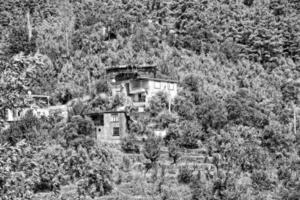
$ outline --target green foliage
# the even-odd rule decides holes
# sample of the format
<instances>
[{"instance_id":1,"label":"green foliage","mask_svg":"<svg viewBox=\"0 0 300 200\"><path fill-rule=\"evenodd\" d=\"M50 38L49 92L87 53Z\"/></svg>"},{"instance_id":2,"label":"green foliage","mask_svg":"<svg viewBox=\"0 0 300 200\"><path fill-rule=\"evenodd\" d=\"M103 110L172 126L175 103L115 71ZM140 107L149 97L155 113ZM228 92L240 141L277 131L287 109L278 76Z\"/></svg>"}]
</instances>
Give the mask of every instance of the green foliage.
<instances>
[{"instance_id":1,"label":"green foliage","mask_svg":"<svg viewBox=\"0 0 300 200\"><path fill-rule=\"evenodd\" d=\"M271 124L265 128L262 134L262 146L266 148L271 152L273 153L278 152L288 152L292 150L293 149L293 145L291 144L294 144L296 140L295 136L292 134L288 132L290 132L288 128L275 121L276 122L271 122Z\"/></svg>"},{"instance_id":2,"label":"green foliage","mask_svg":"<svg viewBox=\"0 0 300 200\"><path fill-rule=\"evenodd\" d=\"M223 102L213 97L204 97L196 108L196 115L204 130L207 132L209 128L216 129L220 129L224 127L226 125L227 121L227 111Z\"/></svg>"},{"instance_id":3,"label":"green foliage","mask_svg":"<svg viewBox=\"0 0 300 200\"><path fill-rule=\"evenodd\" d=\"M177 178L179 183L187 184L191 183L191 182L193 178L193 170L191 169L187 166L183 166L179 168L179 172Z\"/></svg>"},{"instance_id":4,"label":"green foliage","mask_svg":"<svg viewBox=\"0 0 300 200\"><path fill-rule=\"evenodd\" d=\"M180 95L180 94L175 98L174 103L174 111L178 113L179 116L183 119L190 120L194 119L195 115L195 106L191 100L191 99Z\"/></svg>"},{"instance_id":5,"label":"green foliage","mask_svg":"<svg viewBox=\"0 0 300 200\"><path fill-rule=\"evenodd\" d=\"M191 92L199 92L200 88L200 81L201 81L200 77L194 74L189 74L187 75L183 78L182 83L181 83L184 90L187 90Z\"/></svg>"},{"instance_id":6,"label":"green foliage","mask_svg":"<svg viewBox=\"0 0 300 200\"><path fill-rule=\"evenodd\" d=\"M164 141L166 144L167 146L170 142L170 141L174 140L175 142L180 136L180 127L176 124L170 124L167 130L167 133L165 137L164 136Z\"/></svg>"},{"instance_id":7,"label":"green foliage","mask_svg":"<svg viewBox=\"0 0 300 200\"><path fill-rule=\"evenodd\" d=\"M9 128L3 131L0 136L0 141L3 143L7 142L13 145L24 139L28 140L31 144L38 144L43 142L43 141L47 136L41 134L41 133L38 132L41 131L41 121L33 114L32 110L28 110L30 111L27 111L24 117L22 117L20 121L13 122L9 127Z\"/></svg>"},{"instance_id":8,"label":"green foliage","mask_svg":"<svg viewBox=\"0 0 300 200\"><path fill-rule=\"evenodd\" d=\"M198 125L198 123L197 122L183 121L180 125L180 133L179 144L181 147L193 149L194 148L198 148L198 141L202 136L202 127Z\"/></svg>"},{"instance_id":9,"label":"green foliage","mask_svg":"<svg viewBox=\"0 0 300 200\"><path fill-rule=\"evenodd\" d=\"M226 102L226 106L228 114L228 120L231 121L236 124L240 124L248 126L253 126L258 128L262 128L267 125L268 125L268 121L267 116L263 108L260 107L257 101L258 101L248 90L242 89L241 89L234 94L227 97Z\"/></svg>"},{"instance_id":10,"label":"green foliage","mask_svg":"<svg viewBox=\"0 0 300 200\"><path fill-rule=\"evenodd\" d=\"M156 163L159 158L161 152L160 151L161 143L161 139L154 136L149 136L146 140L144 144L143 153L143 154L145 157L147 159L151 161L151 163Z\"/></svg>"},{"instance_id":11,"label":"green foliage","mask_svg":"<svg viewBox=\"0 0 300 200\"><path fill-rule=\"evenodd\" d=\"M80 115L75 115L70 117L70 118L66 123L62 122L56 125L56 126L52 131L52 137L58 141L62 146L67 147L73 147L77 148L80 146L82 146L86 148L92 147L95 141L94 128L93 122L90 119L81 117Z\"/></svg>"},{"instance_id":12,"label":"green foliage","mask_svg":"<svg viewBox=\"0 0 300 200\"><path fill-rule=\"evenodd\" d=\"M94 85L94 89L95 95L102 93L110 93L110 89L111 90L108 83L108 80L102 79L98 80L97 80Z\"/></svg>"},{"instance_id":13,"label":"green foliage","mask_svg":"<svg viewBox=\"0 0 300 200\"><path fill-rule=\"evenodd\" d=\"M180 155L178 144L175 144L177 143L173 140L171 140L168 147L168 153L170 158L172 158L173 162L173 164L176 164L178 159L180 158L181 154Z\"/></svg>"},{"instance_id":14,"label":"green foliage","mask_svg":"<svg viewBox=\"0 0 300 200\"><path fill-rule=\"evenodd\" d=\"M182 147L195 148L201 139L201 148L208 149L206 162L212 162L220 173L212 178L205 172L201 171L203 177L209 177L204 181L198 177L190 186L192 193L192 199L299 199L299 182L297 173L299 157L299 137L290 130L293 125L293 104L300 100L297 96L298 90L294 83L300 76L299 70L300 24L299 12L300 4L297 0L271 1L255 1L251 0L235 1L202 0L174 1L95 1L69 1L5 0L0 7L0 99L1 124L4 117L4 109L24 107L24 98L29 90L39 94L52 94L52 104L65 104L74 98L92 96L87 107L80 104L71 118L66 122L38 122L37 129L33 123L20 121L13 125L1 135L1 142L10 141L13 145L25 137L31 145L46 143L62 143L66 147L77 147L76 153L83 146L89 146L88 156L92 147L93 135L90 121L80 116L90 108L101 110L114 109L118 106L122 106L124 100L121 96L113 97L98 93L110 93L103 75L106 67L128 64L157 64L159 69L158 77L170 77L181 80L179 92L171 106L172 114L167 113L169 101L165 95L159 94L150 101L150 117L140 118L133 116L134 112L129 115L137 121L131 124L130 132L134 134L148 134L146 127L149 123L156 123L159 128L167 129L166 145L173 139ZM1 178L6 184L0 181L0 196L7 199L31 199L34 191L57 191L62 184L71 178L62 178L55 174L61 162L54 154L40 157L39 161L44 167L36 168L32 167L19 171L12 168L21 168L18 161L9 164L20 151L8 149L1 150L0 158L5 157L5 167L0 170ZM78 192L82 198L93 197L105 194L110 190L110 184L103 183L99 177L102 166L93 166L87 156L83 156L86 160L74 168L72 184L78 183ZM36 162L36 156L19 155L21 163ZM150 144L148 157L156 157L157 151ZM50 130L53 141L48 138L45 129ZM78 173L86 175L79 181ZM168 186L163 184L159 188L163 190ZM82 164L90 169L81 169ZM128 146L135 148L129 140ZM33 152L38 147L32 146ZM31 179L32 174L39 174ZM7 173L6 169L12 169Z\"/></svg>"},{"instance_id":15,"label":"green foliage","mask_svg":"<svg viewBox=\"0 0 300 200\"><path fill-rule=\"evenodd\" d=\"M168 109L169 103L169 98L166 93L162 92L157 92L149 101L149 109L148 107L149 113L153 116L157 116L158 114L159 113L166 109Z\"/></svg>"},{"instance_id":16,"label":"green foliage","mask_svg":"<svg viewBox=\"0 0 300 200\"><path fill-rule=\"evenodd\" d=\"M136 144L136 140L134 136L132 135L128 135L130 136L127 136L123 138L122 138L121 142L121 146L122 150L126 153L139 153L140 151L139 146Z\"/></svg>"},{"instance_id":17,"label":"green foliage","mask_svg":"<svg viewBox=\"0 0 300 200\"><path fill-rule=\"evenodd\" d=\"M178 117L175 114L165 110L165 111L160 112L155 118L154 121L157 127L157 128L161 129L165 129L169 127L170 124L172 124L176 123Z\"/></svg>"},{"instance_id":18,"label":"green foliage","mask_svg":"<svg viewBox=\"0 0 300 200\"><path fill-rule=\"evenodd\" d=\"M78 184L78 191L84 192L84 194L94 197L97 196L101 196L112 190L111 189L111 176L110 155L103 149L96 147L91 148L89 152L82 148L77 150L71 149L65 149L60 146L43 147L39 146L33 146L29 145L23 141L20 141L15 147L9 146L1 146L1 155L0 159L2 164L0 180L1 196L5 199L16 198L31 199L33 194L41 192L51 192L58 193L62 185L66 185L73 181L84 182L89 188L83 188L82 185ZM91 188L95 188L96 189L91 191ZM82 193L78 193L79 197Z\"/></svg>"}]
</instances>

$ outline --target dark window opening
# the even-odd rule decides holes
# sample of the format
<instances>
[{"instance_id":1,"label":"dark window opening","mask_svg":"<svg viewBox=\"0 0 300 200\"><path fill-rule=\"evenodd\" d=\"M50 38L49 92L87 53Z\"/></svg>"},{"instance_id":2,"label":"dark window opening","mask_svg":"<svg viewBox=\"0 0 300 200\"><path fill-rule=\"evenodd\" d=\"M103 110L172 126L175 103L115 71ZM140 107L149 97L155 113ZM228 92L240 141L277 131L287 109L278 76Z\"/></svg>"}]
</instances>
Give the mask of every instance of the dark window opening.
<instances>
[{"instance_id":1,"label":"dark window opening","mask_svg":"<svg viewBox=\"0 0 300 200\"><path fill-rule=\"evenodd\" d=\"M104 119L103 115L92 115L91 117L93 121L95 126L104 126Z\"/></svg>"},{"instance_id":2,"label":"dark window opening","mask_svg":"<svg viewBox=\"0 0 300 200\"><path fill-rule=\"evenodd\" d=\"M118 122L119 121L118 116L118 114L111 114L111 121L114 122Z\"/></svg>"},{"instance_id":3,"label":"dark window opening","mask_svg":"<svg viewBox=\"0 0 300 200\"><path fill-rule=\"evenodd\" d=\"M145 102L146 100L146 95L144 94L138 94L138 101L141 102Z\"/></svg>"},{"instance_id":4,"label":"dark window opening","mask_svg":"<svg viewBox=\"0 0 300 200\"><path fill-rule=\"evenodd\" d=\"M113 130L113 136L120 136L120 132L119 127L114 127Z\"/></svg>"}]
</instances>

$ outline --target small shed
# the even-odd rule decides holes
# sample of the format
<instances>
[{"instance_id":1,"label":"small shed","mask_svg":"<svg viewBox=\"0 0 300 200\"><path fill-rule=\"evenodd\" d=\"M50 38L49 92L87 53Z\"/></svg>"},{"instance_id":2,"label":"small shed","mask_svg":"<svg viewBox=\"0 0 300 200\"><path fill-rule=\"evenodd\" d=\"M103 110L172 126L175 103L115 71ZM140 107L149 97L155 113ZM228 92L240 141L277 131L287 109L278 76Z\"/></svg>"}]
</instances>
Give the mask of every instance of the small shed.
<instances>
[{"instance_id":1,"label":"small shed","mask_svg":"<svg viewBox=\"0 0 300 200\"><path fill-rule=\"evenodd\" d=\"M121 138L125 136L127 133L128 128L127 121L127 116L125 111L106 111L102 112L97 112L85 114L91 118L94 123L96 136L98 142L104 141L107 142L119 142Z\"/></svg>"}]
</instances>

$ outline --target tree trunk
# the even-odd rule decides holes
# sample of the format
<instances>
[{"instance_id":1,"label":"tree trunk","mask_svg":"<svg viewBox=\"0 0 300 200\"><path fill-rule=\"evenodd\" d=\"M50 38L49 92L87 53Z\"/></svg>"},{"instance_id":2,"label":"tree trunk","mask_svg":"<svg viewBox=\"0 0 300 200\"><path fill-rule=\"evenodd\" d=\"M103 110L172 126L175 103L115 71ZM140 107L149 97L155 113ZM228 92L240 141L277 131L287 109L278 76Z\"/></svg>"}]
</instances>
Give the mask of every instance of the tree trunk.
<instances>
[{"instance_id":1,"label":"tree trunk","mask_svg":"<svg viewBox=\"0 0 300 200\"><path fill-rule=\"evenodd\" d=\"M28 9L26 14L27 22L28 37L28 42L30 42L32 37L32 28L30 20L30 10Z\"/></svg>"}]
</instances>

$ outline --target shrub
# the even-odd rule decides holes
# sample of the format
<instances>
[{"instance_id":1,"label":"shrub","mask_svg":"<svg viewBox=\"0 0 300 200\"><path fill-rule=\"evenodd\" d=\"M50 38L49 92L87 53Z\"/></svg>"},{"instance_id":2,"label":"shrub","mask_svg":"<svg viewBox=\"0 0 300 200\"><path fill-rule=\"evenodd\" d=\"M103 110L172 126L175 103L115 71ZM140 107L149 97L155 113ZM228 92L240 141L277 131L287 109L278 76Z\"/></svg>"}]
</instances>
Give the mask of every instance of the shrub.
<instances>
[{"instance_id":1,"label":"shrub","mask_svg":"<svg viewBox=\"0 0 300 200\"><path fill-rule=\"evenodd\" d=\"M174 100L174 110L182 119L189 120L193 120L195 117L195 106L193 102L188 98L184 96L179 94Z\"/></svg>"},{"instance_id":2,"label":"shrub","mask_svg":"<svg viewBox=\"0 0 300 200\"><path fill-rule=\"evenodd\" d=\"M188 166L184 166L179 168L179 173L177 177L179 183L188 184L193 180L193 170L189 169L189 167Z\"/></svg>"},{"instance_id":3,"label":"shrub","mask_svg":"<svg viewBox=\"0 0 300 200\"><path fill-rule=\"evenodd\" d=\"M135 140L134 136L130 135L129 136L123 137L121 141L121 146L122 150L126 153L140 153L139 145L135 144L136 138Z\"/></svg>"},{"instance_id":4,"label":"shrub","mask_svg":"<svg viewBox=\"0 0 300 200\"><path fill-rule=\"evenodd\" d=\"M80 115L76 115L69 118L71 119L65 123L60 123L56 125L56 126L51 133L54 138L57 139L60 144L65 147L79 147L80 145L87 148L92 147L94 144L94 136L95 138L94 132L93 123L90 119L81 117Z\"/></svg>"},{"instance_id":5,"label":"shrub","mask_svg":"<svg viewBox=\"0 0 300 200\"><path fill-rule=\"evenodd\" d=\"M180 125L180 137L178 140L181 147L192 149L198 148L198 138L202 138L201 137L203 133L200 126L195 122L185 121L183 121Z\"/></svg>"},{"instance_id":6,"label":"shrub","mask_svg":"<svg viewBox=\"0 0 300 200\"><path fill-rule=\"evenodd\" d=\"M110 93L111 91L110 87L107 80L103 79L99 79L94 85L93 87L95 95L101 93Z\"/></svg>"},{"instance_id":7,"label":"shrub","mask_svg":"<svg viewBox=\"0 0 300 200\"><path fill-rule=\"evenodd\" d=\"M176 142L177 141L172 140L169 144L168 149L168 153L170 158L172 158L173 162L173 164L176 164L178 159L180 156L179 148Z\"/></svg>"},{"instance_id":8,"label":"shrub","mask_svg":"<svg viewBox=\"0 0 300 200\"><path fill-rule=\"evenodd\" d=\"M5 198L3 199L32 199L32 195L35 193L44 192L58 193L62 185L68 184L71 182L77 182L78 191L78 195L84 194L86 196L96 197L109 193L112 189L112 184L111 155L105 150L95 146L90 148L89 153L85 148L71 149L65 149L58 145L47 147L32 146L22 141L13 146L0 146L0 170L0 196Z\"/></svg>"},{"instance_id":9,"label":"shrub","mask_svg":"<svg viewBox=\"0 0 300 200\"><path fill-rule=\"evenodd\" d=\"M14 145L20 141L24 139L31 143L35 143L44 142L43 137L40 133L40 123L39 119L35 116L31 110L27 111L24 117L22 117L20 121L17 121L11 124L9 128L1 133L0 137L0 141L4 142L8 142L12 145Z\"/></svg>"},{"instance_id":10,"label":"shrub","mask_svg":"<svg viewBox=\"0 0 300 200\"><path fill-rule=\"evenodd\" d=\"M161 112L160 112L155 119L155 122L158 128L163 129L165 129L169 127L169 124L176 123L177 119L177 116L174 114L166 110L165 110Z\"/></svg>"},{"instance_id":11,"label":"shrub","mask_svg":"<svg viewBox=\"0 0 300 200\"><path fill-rule=\"evenodd\" d=\"M273 184L268 175L265 171L261 170L256 170L251 174L252 184L254 189L259 190L268 190L272 189L273 185Z\"/></svg>"},{"instance_id":12,"label":"shrub","mask_svg":"<svg viewBox=\"0 0 300 200\"><path fill-rule=\"evenodd\" d=\"M199 90L200 84L199 84L201 80L199 76L194 74L190 74L186 75L182 81L182 85L184 89L189 91L192 92L198 92Z\"/></svg>"},{"instance_id":13,"label":"shrub","mask_svg":"<svg viewBox=\"0 0 300 200\"><path fill-rule=\"evenodd\" d=\"M124 156L122 159L122 166L121 166L124 171L128 172L130 168L131 162L129 158L130 157Z\"/></svg>"},{"instance_id":14,"label":"shrub","mask_svg":"<svg viewBox=\"0 0 300 200\"><path fill-rule=\"evenodd\" d=\"M168 109L169 103L169 98L166 93L162 92L160 92L156 93L149 101L149 113L153 116L158 116L156 115L166 109Z\"/></svg>"},{"instance_id":15,"label":"shrub","mask_svg":"<svg viewBox=\"0 0 300 200\"><path fill-rule=\"evenodd\" d=\"M160 147L161 139L157 137L153 136L149 136L146 140L144 144L144 147L143 154L145 157L145 158L150 160L152 164L157 162L158 159L160 155Z\"/></svg>"},{"instance_id":16,"label":"shrub","mask_svg":"<svg viewBox=\"0 0 300 200\"><path fill-rule=\"evenodd\" d=\"M226 103L226 107L228 114L228 121L230 121L234 123L239 125L250 126L258 128L263 128L268 125L268 118L266 112L262 106L258 103L259 101L251 92L245 89L240 89L240 90L233 94L228 96L225 101Z\"/></svg>"},{"instance_id":17,"label":"shrub","mask_svg":"<svg viewBox=\"0 0 300 200\"><path fill-rule=\"evenodd\" d=\"M167 133L165 137L164 136L164 141L167 146L170 142L170 141L174 140L174 141L178 139L180 136L180 127L176 124L170 124L167 130Z\"/></svg>"},{"instance_id":18,"label":"shrub","mask_svg":"<svg viewBox=\"0 0 300 200\"><path fill-rule=\"evenodd\" d=\"M227 111L225 107L222 102L218 100L214 97L204 97L202 100L201 104L196 107L196 109L195 113L199 121L203 127L206 133L207 132L209 128L217 129L221 129L222 128L226 125L227 121Z\"/></svg>"}]
</instances>

